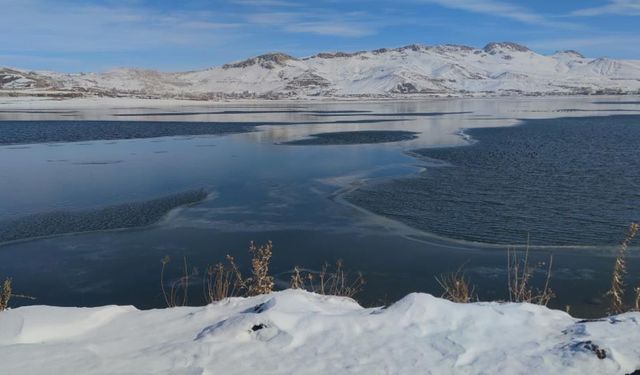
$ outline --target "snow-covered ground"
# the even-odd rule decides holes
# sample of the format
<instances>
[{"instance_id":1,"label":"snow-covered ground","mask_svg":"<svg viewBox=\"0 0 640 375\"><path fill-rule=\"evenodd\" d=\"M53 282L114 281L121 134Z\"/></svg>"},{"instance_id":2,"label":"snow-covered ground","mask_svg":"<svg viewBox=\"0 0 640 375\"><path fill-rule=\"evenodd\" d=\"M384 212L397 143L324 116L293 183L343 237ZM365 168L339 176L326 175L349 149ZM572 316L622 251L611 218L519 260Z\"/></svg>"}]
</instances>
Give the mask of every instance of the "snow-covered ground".
<instances>
[{"instance_id":1,"label":"snow-covered ground","mask_svg":"<svg viewBox=\"0 0 640 375\"><path fill-rule=\"evenodd\" d=\"M346 373L369 374L628 374L640 368L640 312L629 313L597 321L580 321L562 312L535 305L488 303L457 304L425 294L411 294L387 308L363 308L351 299L321 296L302 291L288 290L250 298L234 298L204 307L186 307L145 311L125 306L108 306L96 308L65 308L45 306L22 307L0 313L0 374L339 374Z\"/></svg>"},{"instance_id":2,"label":"snow-covered ground","mask_svg":"<svg viewBox=\"0 0 640 375\"><path fill-rule=\"evenodd\" d=\"M413 45L398 48L348 53L322 53L304 58L297 58L281 53L272 53L221 66L199 71L165 73L151 70L122 68L100 73L85 73L69 74L41 71L36 72L0 67L0 91L14 95L34 94L59 97L80 96L126 96L212 100L264 98L268 99L313 98L398 97L410 95L458 96L531 95L622 94L636 94L640 92L640 61L585 57L574 51L560 51L550 55L539 54L521 45L506 42L488 44L483 48L454 45L425 46Z\"/></svg>"}]
</instances>

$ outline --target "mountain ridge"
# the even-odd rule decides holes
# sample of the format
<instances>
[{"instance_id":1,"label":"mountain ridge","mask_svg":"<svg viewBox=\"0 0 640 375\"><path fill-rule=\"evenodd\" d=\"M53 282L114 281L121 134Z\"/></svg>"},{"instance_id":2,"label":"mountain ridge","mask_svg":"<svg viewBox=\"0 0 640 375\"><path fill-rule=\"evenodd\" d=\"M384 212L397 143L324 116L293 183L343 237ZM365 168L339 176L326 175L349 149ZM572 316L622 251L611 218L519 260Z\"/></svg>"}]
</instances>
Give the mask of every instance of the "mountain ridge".
<instances>
[{"instance_id":1,"label":"mountain ridge","mask_svg":"<svg viewBox=\"0 0 640 375\"><path fill-rule=\"evenodd\" d=\"M490 42L482 48L451 44L429 46L413 44L395 48L382 48L366 51L344 52L323 52L307 57L296 57L280 52L272 52L202 70L179 72L166 72L137 68L120 68L98 73L63 73L26 70L0 67L0 95L95 96L209 99L259 98L266 99L342 98L370 97L375 98L414 96L460 96L640 94L640 60L620 60L605 58L588 58L573 50L558 51L550 55L539 54L525 46L511 42Z\"/></svg>"}]
</instances>

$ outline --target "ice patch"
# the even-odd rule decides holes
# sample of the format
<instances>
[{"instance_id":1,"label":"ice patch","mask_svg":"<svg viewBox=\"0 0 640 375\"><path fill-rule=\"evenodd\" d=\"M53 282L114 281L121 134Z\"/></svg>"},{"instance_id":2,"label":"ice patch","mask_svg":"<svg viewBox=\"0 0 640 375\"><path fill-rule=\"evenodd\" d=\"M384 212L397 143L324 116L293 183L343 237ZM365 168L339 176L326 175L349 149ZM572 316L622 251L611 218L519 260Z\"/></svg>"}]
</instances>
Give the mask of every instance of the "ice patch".
<instances>
[{"instance_id":1,"label":"ice patch","mask_svg":"<svg viewBox=\"0 0 640 375\"><path fill-rule=\"evenodd\" d=\"M140 227L150 225L158 221L174 208L204 200L209 194L203 190L193 190L146 201L129 203L93 210L71 212L67 211L59 211L32 215L17 219L0 222L0 243L38 237L72 233Z\"/></svg>"}]
</instances>

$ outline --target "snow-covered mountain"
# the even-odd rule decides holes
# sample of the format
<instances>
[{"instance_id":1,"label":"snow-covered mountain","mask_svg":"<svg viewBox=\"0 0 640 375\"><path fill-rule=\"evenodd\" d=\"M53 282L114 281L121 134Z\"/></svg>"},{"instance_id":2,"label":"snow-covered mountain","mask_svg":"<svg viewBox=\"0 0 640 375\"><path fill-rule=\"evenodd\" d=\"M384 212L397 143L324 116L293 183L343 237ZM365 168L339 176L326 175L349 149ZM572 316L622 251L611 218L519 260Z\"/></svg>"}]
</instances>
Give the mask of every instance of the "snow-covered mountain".
<instances>
[{"instance_id":1,"label":"snow-covered mountain","mask_svg":"<svg viewBox=\"0 0 640 375\"><path fill-rule=\"evenodd\" d=\"M506 42L488 44L482 49L457 45L445 45L433 46L411 45L399 48L347 53L321 53L307 58L297 58L281 53L271 53L201 71L168 73L139 69L118 69L100 73L67 74L48 72L31 72L18 69L0 68L0 92L9 92L15 95L25 94L78 96L91 95L160 97L209 99L224 98L267 98L344 97L388 97L412 95L505 95L640 94L640 60L614 60L606 58L587 58L574 51L562 51L549 55L541 55L521 45Z\"/></svg>"}]
</instances>

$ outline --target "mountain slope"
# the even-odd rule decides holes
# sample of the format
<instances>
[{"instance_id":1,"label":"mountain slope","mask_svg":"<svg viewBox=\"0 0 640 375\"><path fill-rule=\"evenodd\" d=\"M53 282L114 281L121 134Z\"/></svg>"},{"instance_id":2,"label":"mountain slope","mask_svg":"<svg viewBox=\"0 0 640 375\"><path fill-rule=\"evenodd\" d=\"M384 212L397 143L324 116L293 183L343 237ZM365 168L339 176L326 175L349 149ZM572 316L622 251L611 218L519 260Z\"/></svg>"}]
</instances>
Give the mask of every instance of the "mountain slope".
<instances>
[{"instance_id":1,"label":"mountain slope","mask_svg":"<svg viewBox=\"0 0 640 375\"><path fill-rule=\"evenodd\" d=\"M34 91L41 93L54 92L87 95L174 97L209 99L218 98L273 98L338 97L390 97L412 95L531 95L640 93L640 61L585 58L576 51L561 51L548 56L539 54L515 43L490 43L481 49L456 45L425 46L411 45L399 48L347 53L324 53L300 59L281 53L272 53L200 71L169 73L138 69L118 69L100 73L65 74L48 72L31 72L15 69L0 69L0 91L27 94Z\"/></svg>"}]
</instances>

